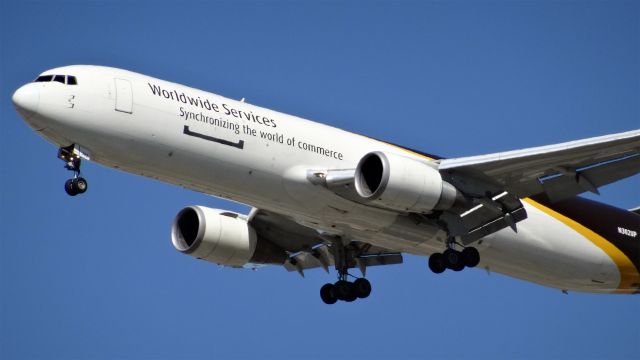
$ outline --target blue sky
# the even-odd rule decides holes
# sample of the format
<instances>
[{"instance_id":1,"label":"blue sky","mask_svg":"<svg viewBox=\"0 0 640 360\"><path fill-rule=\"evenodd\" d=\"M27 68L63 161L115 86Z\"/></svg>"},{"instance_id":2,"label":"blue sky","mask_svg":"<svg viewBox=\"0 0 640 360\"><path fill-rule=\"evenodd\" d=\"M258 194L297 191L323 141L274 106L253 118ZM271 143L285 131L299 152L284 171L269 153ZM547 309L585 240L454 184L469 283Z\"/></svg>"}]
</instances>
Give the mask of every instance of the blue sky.
<instances>
[{"instance_id":1,"label":"blue sky","mask_svg":"<svg viewBox=\"0 0 640 360\"><path fill-rule=\"evenodd\" d=\"M48 68L72 64L99 64L129 69L296 115L447 157L470 155L535 146L640 128L640 3L636 1L534 1L338 2L307 2L0 1L0 160L4 164L0 176L0 359L284 358L336 359L381 358L522 358L629 359L640 353L640 298L572 293L566 296L555 290L479 270L434 275L427 270L425 258L407 256L403 265L368 270L374 289L370 298L350 304L324 305L317 294L321 285L335 279L321 271L309 272L305 280L276 267L256 271L222 269L175 252L169 241L170 221L183 206L197 204L246 212L247 208L198 193L88 163L82 169L91 187L86 195L69 199L62 186L69 175L56 158L56 148L33 133L15 112L9 98L14 90ZM640 205L639 176L602 188L600 200L626 209Z\"/></svg>"}]
</instances>

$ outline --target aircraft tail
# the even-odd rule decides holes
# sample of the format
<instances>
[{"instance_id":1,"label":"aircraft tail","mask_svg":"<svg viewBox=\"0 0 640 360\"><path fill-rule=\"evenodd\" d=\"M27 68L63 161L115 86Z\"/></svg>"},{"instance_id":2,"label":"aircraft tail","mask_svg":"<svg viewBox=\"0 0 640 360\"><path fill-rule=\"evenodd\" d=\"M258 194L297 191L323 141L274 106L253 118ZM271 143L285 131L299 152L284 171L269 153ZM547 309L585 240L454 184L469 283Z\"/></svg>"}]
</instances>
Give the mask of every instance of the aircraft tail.
<instances>
[{"instance_id":1,"label":"aircraft tail","mask_svg":"<svg viewBox=\"0 0 640 360\"><path fill-rule=\"evenodd\" d=\"M634 213L640 215L640 206L632 209L629 209L629 211Z\"/></svg>"}]
</instances>

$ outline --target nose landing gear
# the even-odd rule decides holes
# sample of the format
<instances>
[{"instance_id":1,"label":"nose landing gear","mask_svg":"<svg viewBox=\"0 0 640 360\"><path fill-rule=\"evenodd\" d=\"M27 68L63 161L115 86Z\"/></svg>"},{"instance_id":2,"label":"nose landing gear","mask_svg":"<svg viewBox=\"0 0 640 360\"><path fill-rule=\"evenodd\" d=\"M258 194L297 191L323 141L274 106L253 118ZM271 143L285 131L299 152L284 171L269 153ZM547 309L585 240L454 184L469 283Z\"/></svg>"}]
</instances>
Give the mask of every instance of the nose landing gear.
<instances>
[{"instance_id":1,"label":"nose landing gear","mask_svg":"<svg viewBox=\"0 0 640 360\"><path fill-rule=\"evenodd\" d=\"M86 192L88 188L88 182L80 175L81 155L80 157L81 152L77 150L76 144L66 147L60 147L57 157L65 162L65 169L74 172L73 178L67 180L64 185L65 192L72 197Z\"/></svg>"}]
</instances>

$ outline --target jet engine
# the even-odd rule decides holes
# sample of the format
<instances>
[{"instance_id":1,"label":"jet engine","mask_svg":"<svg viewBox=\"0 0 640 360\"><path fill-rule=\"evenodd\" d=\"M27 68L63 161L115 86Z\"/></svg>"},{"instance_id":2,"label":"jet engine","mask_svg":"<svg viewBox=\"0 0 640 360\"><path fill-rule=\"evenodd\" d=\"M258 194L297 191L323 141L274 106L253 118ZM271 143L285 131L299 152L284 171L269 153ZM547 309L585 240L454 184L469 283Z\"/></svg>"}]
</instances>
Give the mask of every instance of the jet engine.
<instances>
[{"instance_id":1,"label":"jet engine","mask_svg":"<svg viewBox=\"0 0 640 360\"><path fill-rule=\"evenodd\" d=\"M248 263L265 264L283 264L288 257L284 250L270 242L259 237L254 229L248 222L245 216L232 212L199 206L190 206L181 210L177 215L172 226L171 235L174 248L181 252L194 257L226 266L240 267Z\"/></svg>"},{"instance_id":2,"label":"jet engine","mask_svg":"<svg viewBox=\"0 0 640 360\"><path fill-rule=\"evenodd\" d=\"M458 201L464 201L464 197L454 186L443 180L438 170L426 163L406 157L390 153L372 152L363 157L358 164L355 173L355 189L361 201L371 203L386 208L402 211L427 213L433 210L445 210L450 208Z\"/></svg>"}]
</instances>

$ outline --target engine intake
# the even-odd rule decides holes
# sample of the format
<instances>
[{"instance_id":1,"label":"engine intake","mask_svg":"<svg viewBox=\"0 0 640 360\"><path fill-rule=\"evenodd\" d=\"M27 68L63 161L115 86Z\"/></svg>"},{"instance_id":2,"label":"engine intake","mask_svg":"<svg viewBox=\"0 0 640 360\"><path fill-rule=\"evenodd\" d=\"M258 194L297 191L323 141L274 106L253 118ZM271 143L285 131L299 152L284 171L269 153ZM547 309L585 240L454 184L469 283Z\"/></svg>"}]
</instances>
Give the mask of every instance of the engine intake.
<instances>
[{"instance_id":1,"label":"engine intake","mask_svg":"<svg viewBox=\"0 0 640 360\"><path fill-rule=\"evenodd\" d=\"M259 237L243 215L232 212L199 206L190 206L181 210L177 215L173 223L171 232L172 244L179 251L191 256L226 266L240 267L248 263L265 264L283 264L288 257L285 251L272 243Z\"/></svg>"},{"instance_id":2,"label":"engine intake","mask_svg":"<svg viewBox=\"0 0 640 360\"><path fill-rule=\"evenodd\" d=\"M443 180L437 169L425 163L407 157L379 152L371 152L363 157L358 164L355 173L355 188L358 195L365 202L373 203L383 207L401 211L418 212L429 212L433 210L443 210L451 208L458 201L464 201L461 193L452 185Z\"/></svg>"}]
</instances>

